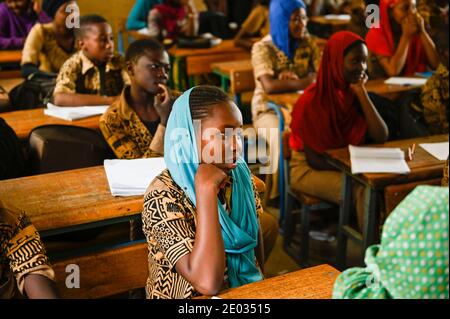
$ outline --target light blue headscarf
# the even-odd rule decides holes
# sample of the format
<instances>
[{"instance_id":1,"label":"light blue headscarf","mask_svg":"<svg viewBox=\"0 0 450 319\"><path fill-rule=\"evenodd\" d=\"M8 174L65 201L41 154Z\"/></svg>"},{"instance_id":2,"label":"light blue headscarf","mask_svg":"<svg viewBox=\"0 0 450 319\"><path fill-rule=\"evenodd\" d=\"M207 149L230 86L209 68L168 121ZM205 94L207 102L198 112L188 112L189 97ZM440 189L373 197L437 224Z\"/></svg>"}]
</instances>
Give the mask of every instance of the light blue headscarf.
<instances>
[{"instance_id":1,"label":"light blue headscarf","mask_svg":"<svg viewBox=\"0 0 450 319\"><path fill-rule=\"evenodd\" d=\"M290 48L289 24L290 18L293 12L298 9L302 8L306 10L306 6L302 0L272 0L270 4L269 14L270 26L270 31L273 43L290 59L293 59L295 51L298 46L298 41L295 42L294 47Z\"/></svg>"},{"instance_id":2,"label":"light blue headscarf","mask_svg":"<svg viewBox=\"0 0 450 319\"><path fill-rule=\"evenodd\" d=\"M254 192L250 172L244 160L239 157L237 167L231 172L233 180L232 191L232 211L229 216L222 205L218 205L219 218L226 255L229 281L231 287L237 287L249 283L262 280L262 275L255 263L255 256L254 249L257 245L259 224L257 219ZM167 124L164 145L164 156L167 167L174 181L182 188L194 205L196 205L195 188L195 177L199 164L199 160L195 130L192 119L189 104L189 97L193 89L190 89L177 99L174 104Z\"/></svg>"}]
</instances>

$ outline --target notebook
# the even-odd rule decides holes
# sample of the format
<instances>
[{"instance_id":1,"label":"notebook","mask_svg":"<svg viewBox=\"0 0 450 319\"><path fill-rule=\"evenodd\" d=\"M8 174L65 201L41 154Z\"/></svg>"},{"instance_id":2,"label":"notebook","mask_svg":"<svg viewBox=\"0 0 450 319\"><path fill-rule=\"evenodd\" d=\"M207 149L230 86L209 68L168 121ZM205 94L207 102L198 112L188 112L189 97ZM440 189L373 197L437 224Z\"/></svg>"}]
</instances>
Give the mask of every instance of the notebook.
<instances>
[{"instance_id":1,"label":"notebook","mask_svg":"<svg viewBox=\"0 0 450 319\"><path fill-rule=\"evenodd\" d=\"M392 77L388 79L383 83L390 85L394 85L411 86L424 86L427 80L426 78L421 78L403 77Z\"/></svg>"},{"instance_id":2,"label":"notebook","mask_svg":"<svg viewBox=\"0 0 450 319\"><path fill-rule=\"evenodd\" d=\"M443 161L448 159L449 153L449 142L442 142L440 143L426 143L420 144L420 148L421 147L433 156L439 160Z\"/></svg>"},{"instance_id":3,"label":"notebook","mask_svg":"<svg viewBox=\"0 0 450 319\"><path fill-rule=\"evenodd\" d=\"M344 14L339 15L333 14L329 14L324 16L324 18L328 20L337 20L350 21L352 16Z\"/></svg>"},{"instance_id":4,"label":"notebook","mask_svg":"<svg viewBox=\"0 0 450 319\"><path fill-rule=\"evenodd\" d=\"M385 148L363 147L358 147L349 145L349 149L351 161L352 174L365 173L399 173L401 174L410 172L409 166L406 164L404 152L399 148Z\"/></svg>"},{"instance_id":5,"label":"notebook","mask_svg":"<svg viewBox=\"0 0 450 319\"><path fill-rule=\"evenodd\" d=\"M58 118L69 121L85 118L102 114L106 111L109 106L108 105L102 106L89 106L67 107L63 107L57 106L49 102L46 109L44 110L44 114L50 116Z\"/></svg>"},{"instance_id":6,"label":"notebook","mask_svg":"<svg viewBox=\"0 0 450 319\"><path fill-rule=\"evenodd\" d=\"M144 195L147 188L154 178L160 174L166 167L163 156L157 158L122 160L104 160L104 166L110 190L113 196L133 196Z\"/></svg>"}]
</instances>

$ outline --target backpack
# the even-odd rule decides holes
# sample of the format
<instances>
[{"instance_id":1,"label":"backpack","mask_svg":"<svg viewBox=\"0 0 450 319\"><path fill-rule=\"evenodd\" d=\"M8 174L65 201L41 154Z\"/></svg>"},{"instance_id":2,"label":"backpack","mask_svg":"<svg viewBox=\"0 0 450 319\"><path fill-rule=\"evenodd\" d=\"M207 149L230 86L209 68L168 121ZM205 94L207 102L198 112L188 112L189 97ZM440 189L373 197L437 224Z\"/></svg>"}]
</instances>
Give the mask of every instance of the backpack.
<instances>
[{"instance_id":1,"label":"backpack","mask_svg":"<svg viewBox=\"0 0 450 319\"><path fill-rule=\"evenodd\" d=\"M6 122L3 118L0 118L0 180L20 177L26 175L28 166L18 138L13 130Z\"/></svg>"},{"instance_id":2,"label":"backpack","mask_svg":"<svg viewBox=\"0 0 450 319\"><path fill-rule=\"evenodd\" d=\"M56 76L43 75L38 73L34 73L27 78L23 83L15 87L9 94L10 102L14 110L32 109L45 106L49 101L50 103L52 97L54 88L56 84Z\"/></svg>"}]
</instances>

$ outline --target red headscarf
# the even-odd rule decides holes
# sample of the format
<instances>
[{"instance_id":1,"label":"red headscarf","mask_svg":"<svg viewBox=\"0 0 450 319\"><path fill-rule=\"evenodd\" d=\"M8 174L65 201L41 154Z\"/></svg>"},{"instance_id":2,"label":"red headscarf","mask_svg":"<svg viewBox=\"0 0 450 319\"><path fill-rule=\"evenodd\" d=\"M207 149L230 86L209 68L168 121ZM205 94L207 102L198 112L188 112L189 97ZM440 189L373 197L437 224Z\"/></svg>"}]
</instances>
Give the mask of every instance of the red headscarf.
<instances>
[{"instance_id":1,"label":"red headscarf","mask_svg":"<svg viewBox=\"0 0 450 319\"><path fill-rule=\"evenodd\" d=\"M304 144L318 153L322 153L330 149L344 147L350 144L357 145L363 141L367 128L366 120L354 105L355 95L344 78L344 50L355 42L364 40L353 32L343 31L334 34L328 41L324 50L316 83L310 85L296 103L292 115L290 145L292 149L299 151L304 149Z\"/></svg>"},{"instance_id":2,"label":"red headscarf","mask_svg":"<svg viewBox=\"0 0 450 319\"><path fill-rule=\"evenodd\" d=\"M160 24L160 28L167 30L167 38L174 39L178 38L178 23L185 18L186 12L184 6L179 6L179 7L171 5L169 1L163 1L165 2L154 7L160 13L162 18Z\"/></svg>"},{"instance_id":3,"label":"red headscarf","mask_svg":"<svg viewBox=\"0 0 450 319\"><path fill-rule=\"evenodd\" d=\"M366 41L369 51L377 55L389 57L393 56L395 53L396 47L389 17L389 9L401 2L403 0L380 0L380 28L371 27L366 37ZM423 72L427 70L428 60L424 48L418 35L415 35L410 42L405 67L402 75L408 76L412 75L416 72Z\"/></svg>"}]
</instances>

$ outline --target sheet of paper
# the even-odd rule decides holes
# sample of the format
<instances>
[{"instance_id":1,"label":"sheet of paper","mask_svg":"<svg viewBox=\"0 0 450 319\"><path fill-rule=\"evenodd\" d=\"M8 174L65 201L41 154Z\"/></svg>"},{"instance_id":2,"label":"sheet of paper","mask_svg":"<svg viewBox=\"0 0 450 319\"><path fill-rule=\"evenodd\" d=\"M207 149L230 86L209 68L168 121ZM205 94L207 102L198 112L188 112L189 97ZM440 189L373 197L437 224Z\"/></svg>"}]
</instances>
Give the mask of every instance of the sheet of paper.
<instances>
[{"instance_id":1,"label":"sheet of paper","mask_svg":"<svg viewBox=\"0 0 450 319\"><path fill-rule=\"evenodd\" d=\"M162 172L166 167L163 156L156 158L141 159L125 160L104 160L104 166L111 193L114 196L131 196L144 195L147 188L154 178Z\"/></svg>"},{"instance_id":2,"label":"sheet of paper","mask_svg":"<svg viewBox=\"0 0 450 319\"><path fill-rule=\"evenodd\" d=\"M324 18L328 20L339 20L350 21L351 17L350 15L342 14L342 15L329 14L324 16Z\"/></svg>"},{"instance_id":3,"label":"sheet of paper","mask_svg":"<svg viewBox=\"0 0 450 319\"><path fill-rule=\"evenodd\" d=\"M424 86L427 80L426 78L420 78L402 77L392 77L388 79L383 83L390 85L394 85L411 86Z\"/></svg>"},{"instance_id":4,"label":"sheet of paper","mask_svg":"<svg viewBox=\"0 0 450 319\"><path fill-rule=\"evenodd\" d=\"M88 106L68 107L64 107L56 106L48 102L47 107L44 111L44 114L55 117L70 121L89 117L103 114L109 106L105 105L106 106Z\"/></svg>"},{"instance_id":5,"label":"sheet of paper","mask_svg":"<svg viewBox=\"0 0 450 319\"><path fill-rule=\"evenodd\" d=\"M382 148L362 147L358 147L350 145L349 149L351 161L352 174L365 173L408 173L410 170L404 158L404 154L402 150L398 148Z\"/></svg>"},{"instance_id":6,"label":"sheet of paper","mask_svg":"<svg viewBox=\"0 0 450 319\"><path fill-rule=\"evenodd\" d=\"M441 143L428 143L420 144L420 146L437 159L442 161L447 159L449 155L449 142L443 142Z\"/></svg>"}]
</instances>

